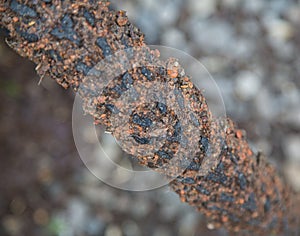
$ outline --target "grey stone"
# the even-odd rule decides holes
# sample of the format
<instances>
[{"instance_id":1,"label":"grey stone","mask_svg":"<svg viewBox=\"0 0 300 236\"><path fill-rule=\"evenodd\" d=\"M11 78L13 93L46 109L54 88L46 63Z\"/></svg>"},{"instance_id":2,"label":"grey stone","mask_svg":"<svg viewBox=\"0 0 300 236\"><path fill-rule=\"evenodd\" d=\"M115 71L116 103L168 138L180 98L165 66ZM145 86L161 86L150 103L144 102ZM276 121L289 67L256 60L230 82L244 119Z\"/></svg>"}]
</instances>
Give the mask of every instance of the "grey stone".
<instances>
[{"instance_id":1,"label":"grey stone","mask_svg":"<svg viewBox=\"0 0 300 236\"><path fill-rule=\"evenodd\" d=\"M120 228L116 225L111 224L113 225L109 225L105 231L104 236L122 236L122 232Z\"/></svg>"},{"instance_id":2,"label":"grey stone","mask_svg":"<svg viewBox=\"0 0 300 236\"><path fill-rule=\"evenodd\" d=\"M124 222L123 222L122 226L122 230L125 235L128 236L137 236L142 235L141 231L137 223L133 221L129 220L128 220Z\"/></svg>"},{"instance_id":3,"label":"grey stone","mask_svg":"<svg viewBox=\"0 0 300 236\"><path fill-rule=\"evenodd\" d=\"M236 79L235 87L235 91L238 96L242 99L247 101L255 97L260 89L261 87L261 80L259 76L252 72L248 71L243 71L239 73Z\"/></svg>"},{"instance_id":4,"label":"grey stone","mask_svg":"<svg viewBox=\"0 0 300 236\"><path fill-rule=\"evenodd\" d=\"M296 163L300 164L300 135L294 134L296 135L291 135L287 137L285 137L284 148L285 154L290 162Z\"/></svg>"},{"instance_id":5,"label":"grey stone","mask_svg":"<svg viewBox=\"0 0 300 236\"><path fill-rule=\"evenodd\" d=\"M216 9L216 0L200 0L202 1L196 0L189 0L187 1L188 7L188 9L192 15L196 15L202 18L204 18L208 17L214 13Z\"/></svg>"}]
</instances>

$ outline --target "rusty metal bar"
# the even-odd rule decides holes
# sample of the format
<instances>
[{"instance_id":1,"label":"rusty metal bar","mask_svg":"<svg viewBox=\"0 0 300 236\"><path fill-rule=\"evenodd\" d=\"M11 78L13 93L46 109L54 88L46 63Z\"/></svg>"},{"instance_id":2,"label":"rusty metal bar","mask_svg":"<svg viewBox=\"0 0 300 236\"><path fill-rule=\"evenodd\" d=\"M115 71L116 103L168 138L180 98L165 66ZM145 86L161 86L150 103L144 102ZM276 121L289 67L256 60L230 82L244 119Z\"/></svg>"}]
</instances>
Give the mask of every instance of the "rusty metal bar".
<instances>
[{"instance_id":1,"label":"rusty metal bar","mask_svg":"<svg viewBox=\"0 0 300 236\"><path fill-rule=\"evenodd\" d=\"M179 63L174 58L163 62L159 57L159 52L150 50L144 42L144 36L140 30L130 23L124 11L110 10L108 2L86 0L80 1L60 0L27 1L0 0L0 25L9 31L8 45L21 55L36 63L39 77L49 76L66 89L70 87L80 94L84 101L84 109L95 118L96 123L104 124L117 139L122 139L122 135L127 132L132 138L124 147L125 151L135 155L141 164L159 172L165 173L167 177L174 178L170 183L170 187L179 195L181 200L195 207L207 217L210 228L224 227L232 232L250 232L256 235L267 235L290 232L297 227L296 195L278 171L260 154L255 154L248 145L244 131L238 129L230 119L214 119L204 97L185 74ZM144 87L153 84L159 87L162 82L174 91L174 102L182 109L182 113L187 114L192 110L191 123L183 124L172 108L163 103L147 104L140 104L130 121L130 130L114 123L112 116L123 118L120 108L129 105L117 99L132 86ZM105 88L104 93L99 93L99 88L104 85L96 77L104 73L99 63L116 55L127 59L129 64L140 65L124 72ZM141 146L148 150L153 148L153 141L147 135L147 131L151 124L160 120L168 120L164 124L169 133L164 145L151 156L139 154L135 149ZM113 71L119 71L123 64L113 63L110 68L105 68L105 75L111 75ZM114 54L120 50L133 51L132 55ZM195 143L194 147L186 146L181 141L185 132L185 143ZM141 99L146 99L146 95L141 92ZM156 66L142 65L149 62ZM183 158L174 159L176 155ZM167 165L173 161L172 165Z\"/></svg>"}]
</instances>

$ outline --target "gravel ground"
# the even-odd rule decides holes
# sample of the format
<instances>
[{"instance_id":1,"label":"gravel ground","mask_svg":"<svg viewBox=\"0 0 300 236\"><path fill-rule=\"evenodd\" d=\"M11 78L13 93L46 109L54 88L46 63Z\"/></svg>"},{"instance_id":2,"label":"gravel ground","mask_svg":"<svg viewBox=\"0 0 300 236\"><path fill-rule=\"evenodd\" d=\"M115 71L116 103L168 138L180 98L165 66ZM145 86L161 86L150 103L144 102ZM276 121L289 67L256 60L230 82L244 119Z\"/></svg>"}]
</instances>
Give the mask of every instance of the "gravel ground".
<instances>
[{"instance_id":1,"label":"gravel ground","mask_svg":"<svg viewBox=\"0 0 300 236\"><path fill-rule=\"evenodd\" d=\"M228 235L222 230L207 231L205 220L190 207L180 202L176 194L169 191L167 187L147 192L132 192L115 189L101 182L88 171L80 160L73 141L71 125L73 94L66 92L46 77L38 87L39 80L34 72L34 65L19 57L6 47L2 37L0 48L0 144L1 165L0 170L0 235L58 235L63 236L84 235L127 236L144 235L166 236L171 235L193 236L198 235ZM113 0L114 7L127 10L130 19L138 25L146 35L146 39L149 44L163 45L183 50L201 62L207 68L220 88L225 104L227 114L245 130L252 145L268 155L271 161L285 171L296 189L300 190L300 60L298 56L300 52L300 32L296 30L300 27L300 2L295 0L252 1L232 0L186 0L137 0L119 1ZM107 141L106 149L115 152L119 146ZM118 156L123 159L127 155L123 153ZM107 134L103 139L109 139Z\"/></svg>"}]
</instances>

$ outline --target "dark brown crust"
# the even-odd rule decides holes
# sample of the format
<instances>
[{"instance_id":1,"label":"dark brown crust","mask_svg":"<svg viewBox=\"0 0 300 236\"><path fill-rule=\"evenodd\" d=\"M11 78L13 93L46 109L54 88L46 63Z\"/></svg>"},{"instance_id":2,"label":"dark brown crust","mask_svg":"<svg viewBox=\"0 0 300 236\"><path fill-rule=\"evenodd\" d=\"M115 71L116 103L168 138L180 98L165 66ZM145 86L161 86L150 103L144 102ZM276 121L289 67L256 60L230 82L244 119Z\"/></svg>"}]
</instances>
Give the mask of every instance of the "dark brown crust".
<instances>
[{"instance_id":1,"label":"dark brown crust","mask_svg":"<svg viewBox=\"0 0 300 236\"><path fill-rule=\"evenodd\" d=\"M254 154L246 141L244 132L236 128L230 119L213 119L204 98L201 93L182 72L180 65L173 59L161 62L158 51L152 51L145 45L143 33L128 21L125 12L109 10L107 2L90 0L76 1L67 0L63 1L8 1L0 0L0 24L8 29L10 33L8 44L22 56L28 58L37 64L37 71L41 78L48 74L65 88L71 87L81 95L84 100L84 109L94 117L96 122L107 126L117 139L123 141L124 150L136 156L141 164L176 178L169 185L179 195L182 201L196 207L199 211L207 216L210 223L215 227L225 226L229 231L240 232L246 230L258 235L263 235L285 231L296 223L296 215L291 213L294 202L294 194L273 166L267 163L260 154ZM157 103L147 103L147 95L142 88L148 89L155 84L161 86L165 85L173 90L175 103L181 108L183 114L191 114L190 121L184 125L172 107ZM96 78L91 71L110 76L122 67L123 63L114 63L104 71L99 62L111 57L116 52L124 49L128 52L134 50L134 56L130 58L129 63L141 65L126 71L121 71L117 77L104 88L103 93L99 93L99 88L103 87L103 81ZM121 110L127 109L128 103L118 100L133 86L142 89L139 93L141 103L130 116L128 126L123 126L117 122L123 119ZM169 135L163 146L153 154L143 155L156 144L148 135L149 128L153 122L160 123ZM132 135L129 141L121 140L124 133ZM194 143L193 148L183 145L182 139L187 139L185 143ZM137 147L142 147L144 152L137 151ZM142 65L149 62L154 66ZM175 154L182 158L174 158ZM172 159L176 161L169 165Z\"/></svg>"}]
</instances>

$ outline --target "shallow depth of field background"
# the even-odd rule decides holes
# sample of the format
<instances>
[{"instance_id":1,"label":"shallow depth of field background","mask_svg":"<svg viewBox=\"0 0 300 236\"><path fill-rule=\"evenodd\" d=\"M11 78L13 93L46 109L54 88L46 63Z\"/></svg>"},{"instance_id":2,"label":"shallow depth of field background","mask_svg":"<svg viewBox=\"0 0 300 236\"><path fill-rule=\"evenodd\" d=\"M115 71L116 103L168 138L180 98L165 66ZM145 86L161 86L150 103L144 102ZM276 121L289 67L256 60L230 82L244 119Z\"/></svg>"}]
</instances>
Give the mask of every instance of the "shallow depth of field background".
<instances>
[{"instance_id":1,"label":"shallow depth of field background","mask_svg":"<svg viewBox=\"0 0 300 236\"><path fill-rule=\"evenodd\" d=\"M35 73L33 64L20 57L7 47L2 36L0 43L0 217L0 235L63 236L83 235L128 236L148 235L161 236L228 235L224 230L208 231L203 217L188 206L180 202L176 194L169 191L167 187L147 192L128 192L112 188L101 182L88 171L79 158L72 137L71 122L73 95L72 91L65 91L51 80L46 77L38 87L39 79ZM274 163L287 174L295 188L300 189L300 32L300 2L295 0L221 0L127 0L122 1L112 0L114 8L127 10L130 20L140 27L145 34L147 43L169 46L185 51L205 65L220 87L226 107L227 114L245 130L251 145L267 154ZM126 155L121 153L118 147L107 143L107 149L115 150L126 163Z\"/></svg>"}]
</instances>

